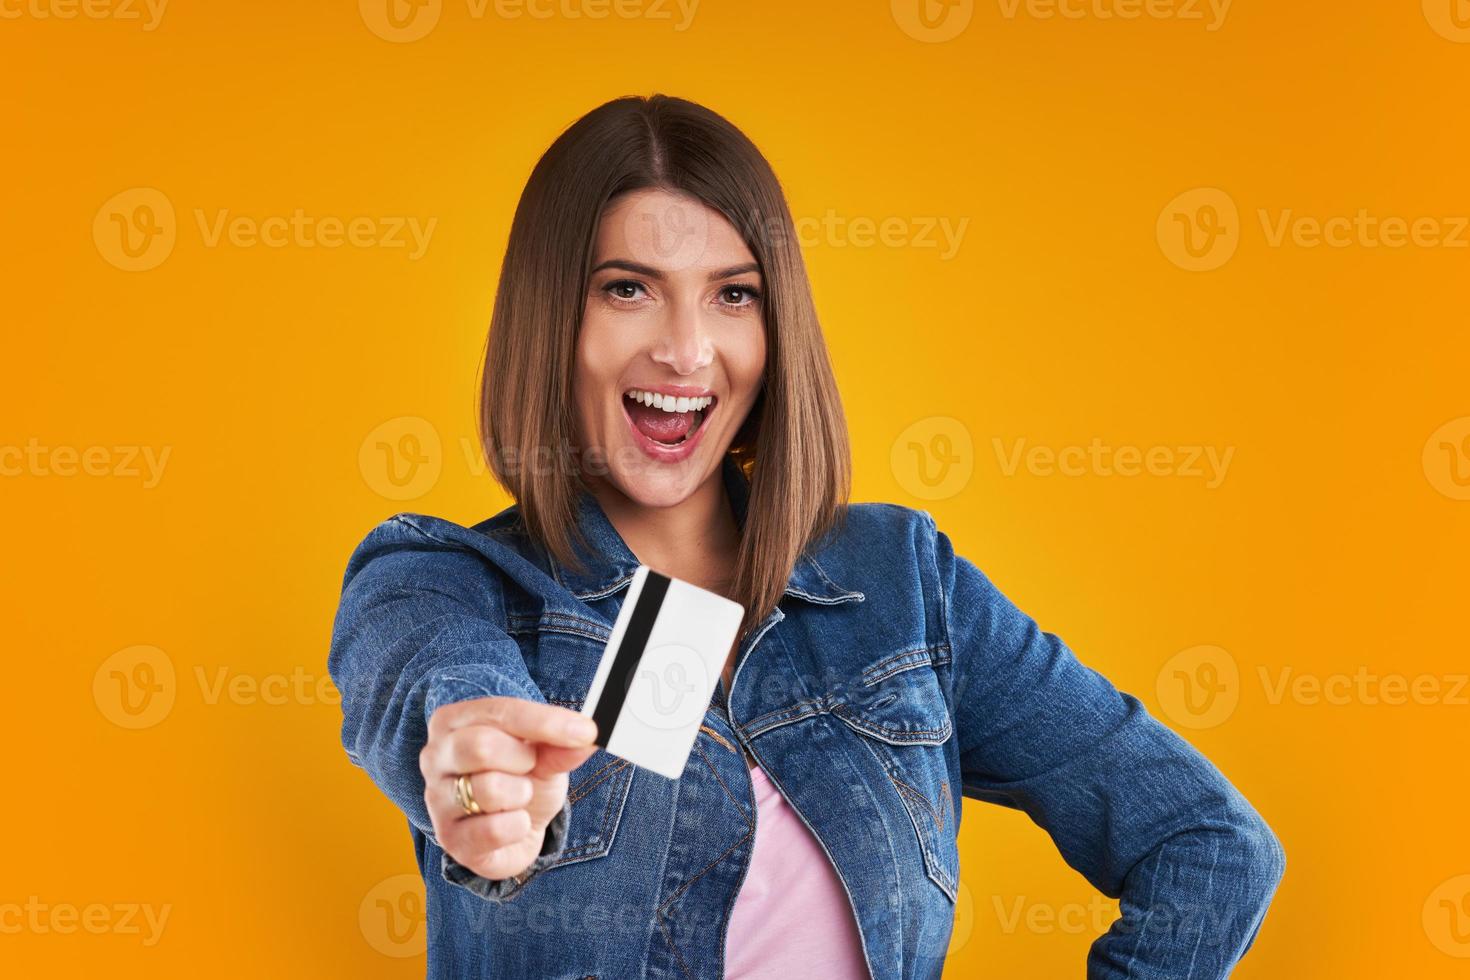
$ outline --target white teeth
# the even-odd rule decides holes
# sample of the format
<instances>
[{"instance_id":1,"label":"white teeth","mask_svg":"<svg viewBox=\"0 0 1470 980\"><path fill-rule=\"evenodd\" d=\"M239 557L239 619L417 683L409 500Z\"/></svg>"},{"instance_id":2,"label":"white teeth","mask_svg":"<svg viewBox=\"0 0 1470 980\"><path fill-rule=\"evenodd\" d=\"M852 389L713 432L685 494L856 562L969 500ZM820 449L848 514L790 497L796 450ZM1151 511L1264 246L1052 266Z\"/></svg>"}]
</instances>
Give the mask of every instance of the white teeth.
<instances>
[{"instance_id":1,"label":"white teeth","mask_svg":"<svg viewBox=\"0 0 1470 980\"><path fill-rule=\"evenodd\" d=\"M691 398L670 396L633 389L626 393L626 397L670 413L685 413L693 411L701 411L711 405L714 399L708 396Z\"/></svg>"}]
</instances>

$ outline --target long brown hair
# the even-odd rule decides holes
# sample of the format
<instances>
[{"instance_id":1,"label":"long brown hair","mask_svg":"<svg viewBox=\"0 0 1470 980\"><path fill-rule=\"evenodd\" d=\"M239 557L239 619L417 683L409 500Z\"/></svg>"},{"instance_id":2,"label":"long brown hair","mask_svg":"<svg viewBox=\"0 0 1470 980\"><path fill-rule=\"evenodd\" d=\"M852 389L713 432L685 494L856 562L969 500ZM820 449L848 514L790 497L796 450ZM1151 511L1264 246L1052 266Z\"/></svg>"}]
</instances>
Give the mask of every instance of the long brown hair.
<instances>
[{"instance_id":1,"label":"long brown hair","mask_svg":"<svg viewBox=\"0 0 1470 980\"><path fill-rule=\"evenodd\" d=\"M729 450L750 481L750 494L730 597L746 607L742 636L776 606L802 553L843 522L850 492L851 462L846 422L789 210L773 169L752 142L725 118L693 102L663 95L614 99L585 114L555 140L536 165L518 202L503 262L480 382L480 439L493 475L517 502L525 525L563 564L581 569L572 541L585 545L574 520L576 496L585 486L581 466L541 465L559 447L573 447L575 438L573 384L575 355L599 220L611 199L628 191L652 187L690 195L721 214L739 231L758 262L764 285L763 309L767 346L763 389Z\"/></svg>"}]
</instances>

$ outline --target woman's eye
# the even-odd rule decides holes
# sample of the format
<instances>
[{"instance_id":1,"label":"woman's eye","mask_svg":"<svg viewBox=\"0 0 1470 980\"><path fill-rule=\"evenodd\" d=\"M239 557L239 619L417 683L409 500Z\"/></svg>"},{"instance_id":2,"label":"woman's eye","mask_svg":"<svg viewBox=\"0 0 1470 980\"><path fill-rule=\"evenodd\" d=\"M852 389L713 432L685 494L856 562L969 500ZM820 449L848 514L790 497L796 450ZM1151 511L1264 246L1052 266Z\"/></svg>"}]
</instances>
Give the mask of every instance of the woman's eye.
<instances>
[{"instance_id":1,"label":"woman's eye","mask_svg":"<svg viewBox=\"0 0 1470 980\"><path fill-rule=\"evenodd\" d=\"M722 302L726 305L738 307L751 305L760 298L760 292L753 287L742 285L731 285L723 288L720 292Z\"/></svg>"},{"instance_id":2,"label":"woman's eye","mask_svg":"<svg viewBox=\"0 0 1470 980\"><path fill-rule=\"evenodd\" d=\"M631 280L620 280L607 284L603 290L618 299L625 301L631 301L639 298L639 293L644 289L641 284Z\"/></svg>"}]
</instances>

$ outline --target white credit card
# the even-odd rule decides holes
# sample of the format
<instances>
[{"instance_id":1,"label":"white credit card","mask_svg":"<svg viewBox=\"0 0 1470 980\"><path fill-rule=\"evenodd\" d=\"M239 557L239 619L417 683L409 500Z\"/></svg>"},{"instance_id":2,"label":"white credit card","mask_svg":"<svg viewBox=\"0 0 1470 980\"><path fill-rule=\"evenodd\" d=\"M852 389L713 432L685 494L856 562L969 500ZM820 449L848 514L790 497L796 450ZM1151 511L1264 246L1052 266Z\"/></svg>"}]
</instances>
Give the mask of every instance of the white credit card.
<instances>
[{"instance_id":1,"label":"white credit card","mask_svg":"<svg viewBox=\"0 0 1470 980\"><path fill-rule=\"evenodd\" d=\"M744 607L728 598L640 565L635 573L581 711L598 724L597 744L613 754L673 780L680 778L744 616Z\"/></svg>"}]
</instances>

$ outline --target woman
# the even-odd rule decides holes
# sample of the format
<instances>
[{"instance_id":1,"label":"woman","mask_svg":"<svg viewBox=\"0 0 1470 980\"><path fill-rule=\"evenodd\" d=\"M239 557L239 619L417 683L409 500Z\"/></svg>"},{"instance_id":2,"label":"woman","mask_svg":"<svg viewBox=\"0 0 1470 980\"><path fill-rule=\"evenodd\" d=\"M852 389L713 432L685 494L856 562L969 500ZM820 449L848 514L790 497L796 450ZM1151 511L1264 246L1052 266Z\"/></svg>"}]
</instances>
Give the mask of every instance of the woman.
<instances>
[{"instance_id":1,"label":"woman","mask_svg":"<svg viewBox=\"0 0 1470 980\"><path fill-rule=\"evenodd\" d=\"M473 528L421 515L402 514L373 529L350 559L329 662L344 703L343 740L350 756L408 817L428 896L429 974L435 977L938 977L945 958L960 873L956 837L964 796L1022 809L1051 835L1066 861L1121 904L1122 916L1090 949L1089 977L1224 977L1253 941L1283 868L1282 850L1268 826L1212 765L1010 603L921 510L881 503L848 505L849 459L844 419L787 207L775 176L757 149L725 119L688 101L660 96L614 100L586 115L557 139L533 171L514 215L482 373L481 438L495 475L518 503ZM748 611L681 779L671 781L600 750L580 709L632 574L639 563L734 598Z\"/></svg>"}]
</instances>

